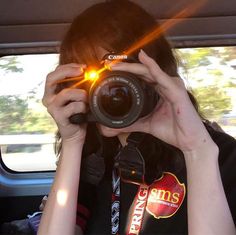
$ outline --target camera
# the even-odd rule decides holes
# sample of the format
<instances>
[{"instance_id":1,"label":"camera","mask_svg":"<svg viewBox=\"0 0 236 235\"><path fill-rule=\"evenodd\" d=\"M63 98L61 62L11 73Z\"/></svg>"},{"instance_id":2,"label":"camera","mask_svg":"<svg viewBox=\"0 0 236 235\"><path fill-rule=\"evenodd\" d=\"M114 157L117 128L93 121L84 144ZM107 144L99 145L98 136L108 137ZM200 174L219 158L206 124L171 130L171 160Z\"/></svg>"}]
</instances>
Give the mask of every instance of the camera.
<instances>
[{"instance_id":1,"label":"camera","mask_svg":"<svg viewBox=\"0 0 236 235\"><path fill-rule=\"evenodd\" d=\"M123 128L128 126L135 122L139 118L143 117L152 112L159 99L159 96L153 87L133 73L121 71L112 71L104 69L104 71L99 74L99 78L93 82L87 82L84 88L88 91L89 111L85 114L80 114L82 113L72 115L69 119L72 124L79 124L87 122L96 122L111 128ZM117 56L112 56L112 58L117 58Z\"/></svg>"}]
</instances>

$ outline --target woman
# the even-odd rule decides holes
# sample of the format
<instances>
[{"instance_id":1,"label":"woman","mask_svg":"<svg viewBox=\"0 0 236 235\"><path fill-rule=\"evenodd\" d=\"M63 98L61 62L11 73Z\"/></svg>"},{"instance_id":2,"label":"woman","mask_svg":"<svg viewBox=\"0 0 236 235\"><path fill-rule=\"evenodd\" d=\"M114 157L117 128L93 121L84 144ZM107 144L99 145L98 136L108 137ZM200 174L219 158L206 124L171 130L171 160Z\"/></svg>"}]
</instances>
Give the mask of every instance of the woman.
<instances>
[{"instance_id":1,"label":"woman","mask_svg":"<svg viewBox=\"0 0 236 235\"><path fill-rule=\"evenodd\" d=\"M148 114L127 127L115 129L96 123L97 132L94 128L94 124L71 124L70 117L76 113L88 113L88 96L87 91L81 88L75 88L67 83L60 83L63 79L81 76L88 66L98 66L106 53L121 53L126 51L147 34L158 26L155 20L140 7L128 1L117 0L95 5L85 11L74 20L61 46L60 57L60 65L47 77L43 102L58 125L61 143L60 152L60 158L54 182L43 215L38 234L74 234L75 230L79 233L98 234L198 234L235 234L235 227L234 223L236 211L234 199L235 195L235 176L230 169L235 160L236 143L234 139L225 134L216 132L205 124L198 113L195 100L185 87L177 72L177 64L170 47L163 34L138 50L134 51L131 55L139 62L133 63L122 62L109 64L113 71L125 71L134 74L153 86L160 97L154 109ZM136 155L144 159L145 173L140 174L144 182L126 183L135 171L131 172L127 179L119 181L116 168L118 160L118 169L122 164L120 160L123 155L129 160L130 154L121 154L127 143L132 133L145 133L133 149ZM97 161L94 166L92 161L92 171L99 174L95 181L91 180L91 175L87 174L91 156ZM105 169L102 168L101 158L105 163ZM226 144L222 146L222 137Z\"/></svg>"}]
</instances>

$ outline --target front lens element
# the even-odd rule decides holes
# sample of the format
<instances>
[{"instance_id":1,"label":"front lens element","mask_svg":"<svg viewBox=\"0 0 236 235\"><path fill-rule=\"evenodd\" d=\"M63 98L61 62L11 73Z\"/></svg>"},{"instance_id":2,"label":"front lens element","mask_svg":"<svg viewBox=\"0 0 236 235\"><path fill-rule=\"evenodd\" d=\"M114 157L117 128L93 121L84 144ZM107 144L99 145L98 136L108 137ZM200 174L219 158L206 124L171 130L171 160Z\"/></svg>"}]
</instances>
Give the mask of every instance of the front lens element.
<instances>
[{"instance_id":1,"label":"front lens element","mask_svg":"<svg viewBox=\"0 0 236 235\"><path fill-rule=\"evenodd\" d=\"M132 106L132 95L129 87L128 87L123 84L106 84L102 89L100 92L99 96L100 102L99 102L103 110L110 115L114 117L120 117L124 116L129 113L130 110Z\"/></svg>"}]
</instances>

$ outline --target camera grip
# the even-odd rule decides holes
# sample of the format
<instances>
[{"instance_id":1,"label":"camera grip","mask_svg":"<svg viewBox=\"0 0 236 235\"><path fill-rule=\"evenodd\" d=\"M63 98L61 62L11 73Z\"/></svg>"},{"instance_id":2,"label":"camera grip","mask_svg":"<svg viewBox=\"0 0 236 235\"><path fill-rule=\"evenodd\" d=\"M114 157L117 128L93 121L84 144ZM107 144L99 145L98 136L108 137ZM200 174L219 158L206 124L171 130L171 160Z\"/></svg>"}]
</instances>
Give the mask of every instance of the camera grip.
<instances>
[{"instance_id":1,"label":"camera grip","mask_svg":"<svg viewBox=\"0 0 236 235\"><path fill-rule=\"evenodd\" d=\"M73 114L73 115L69 117L69 121L73 124L82 124L86 122L87 122L87 118L86 116L88 115L81 113L76 113L78 114Z\"/></svg>"}]
</instances>

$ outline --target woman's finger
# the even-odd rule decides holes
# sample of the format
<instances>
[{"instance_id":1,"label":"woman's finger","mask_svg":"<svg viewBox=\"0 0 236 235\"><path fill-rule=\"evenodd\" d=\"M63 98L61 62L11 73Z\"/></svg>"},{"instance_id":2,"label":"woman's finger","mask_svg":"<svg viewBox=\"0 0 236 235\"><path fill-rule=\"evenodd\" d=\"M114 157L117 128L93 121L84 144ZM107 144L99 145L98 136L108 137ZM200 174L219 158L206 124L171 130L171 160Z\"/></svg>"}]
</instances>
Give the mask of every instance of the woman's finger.
<instances>
[{"instance_id":1,"label":"woman's finger","mask_svg":"<svg viewBox=\"0 0 236 235\"><path fill-rule=\"evenodd\" d=\"M149 72L155 81L157 85L156 89L159 89L163 95L164 96L171 102L175 102L184 95L185 97L187 93L184 83L182 79L178 77L174 77L170 76L163 71L155 61L150 57L142 50L141 50L139 54L139 58L141 63L142 63L148 68Z\"/></svg>"},{"instance_id":2,"label":"woman's finger","mask_svg":"<svg viewBox=\"0 0 236 235\"><path fill-rule=\"evenodd\" d=\"M86 65L80 64L70 63L72 64L59 65L53 72L49 74L47 81L48 83L52 83L58 80L66 78L71 77L77 76L82 74L84 70L85 67L86 69Z\"/></svg>"},{"instance_id":3,"label":"woman's finger","mask_svg":"<svg viewBox=\"0 0 236 235\"><path fill-rule=\"evenodd\" d=\"M54 101L53 101L55 106L60 107L64 106L69 103L74 101L78 101L87 102L87 92L85 90L79 89L73 89L68 88L64 89L55 96Z\"/></svg>"},{"instance_id":4,"label":"woman's finger","mask_svg":"<svg viewBox=\"0 0 236 235\"><path fill-rule=\"evenodd\" d=\"M59 81L66 78L80 76L82 75L84 67L86 66L82 65L72 64L68 64L66 65L62 65L57 67L56 70L48 74L45 85L45 89L43 99L43 103L46 107L49 101L50 102L52 98L52 96L54 96L57 85L57 81Z\"/></svg>"},{"instance_id":5,"label":"woman's finger","mask_svg":"<svg viewBox=\"0 0 236 235\"><path fill-rule=\"evenodd\" d=\"M66 105L67 106L60 107L52 105L52 104L48 106L48 111L55 120L59 126L65 126L69 124L69 117L74 114L81 113L86 113L88 110L88 105L87 107L86 103L82 102L78 101L80 102L72 102Z\"/></svg>"},{"instance_id":6,"label":"woman's finger","mask_svg":"<svg viewBox=\"0 0 236 235\"><path fill-rule=\"evenodd\" d=\"M171 77L164 72L159 66L156 62L155 60L150 57L142 50L141 50L139 54L139 58L140 62L146 66L150 73L158 84L163 87L166 88L168 88L173 81L171 81Z\"/></svg>"},{"instance_id":7,"label":"woman's finger","mask_svg":"<svg viewBox=\"0 0 236 235\"><path fill-rule=\"evenodd\" d=\"M65 106L64 111L64 116L67 118L69 118L71 115L79 113L86 113L88 110L88 105L85 104L87 103L81 102L73 102L69 103L69 104Z\"/></svg>"},{"instance_id":8,"label":"woman's finger","mask_svg":"<svg viewBox=\"0 0 236 235\"><path fill-rule=\"evenodd\" d=\"M111 64L111 66L110 66L112 70L118 70L132 73L137 75L146 81L153 84L154 80L151 75L147 67L144 65L140 63L134 63L118 62L120 63Z\"/></svg>"}]
</instances>

